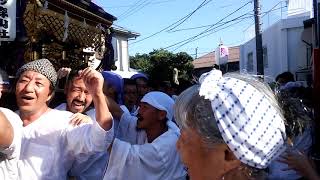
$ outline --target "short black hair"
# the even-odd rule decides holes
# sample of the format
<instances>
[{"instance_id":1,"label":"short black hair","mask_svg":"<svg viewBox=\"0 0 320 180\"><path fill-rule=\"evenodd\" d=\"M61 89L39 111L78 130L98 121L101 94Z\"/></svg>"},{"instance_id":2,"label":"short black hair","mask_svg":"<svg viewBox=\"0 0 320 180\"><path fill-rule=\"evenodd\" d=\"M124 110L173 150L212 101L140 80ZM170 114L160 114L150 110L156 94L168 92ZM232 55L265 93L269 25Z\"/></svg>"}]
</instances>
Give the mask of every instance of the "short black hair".
<instances>
[{"instance_id":1,"label":"short black hair","mask_svg":"<svg viewBox=\"0 0 320 180\"><path fill-rule=\"evenodd\" d=\"M74 78L79 76L78 71L80 70L71 70L71 72L69 74L67 81L67 83L71 82Z\"/></svg>"},{"instance_id":2,"label":"short black hair","mask_svg":"<svg viewBox=\"0 0 320 180\"><path fill-rule=\"evenodd\" d=\"M127 85L134 85L135 87L136 83L135 80L126 78L123 79L124 86Z\"/></svg>"},{"instance_id":3,"label":"short black hair","mask_svg":"<svg viewBox=\"0 0 320 180\"><path fill-rule=\"evenodd\" d=\"M285 80L285 82L289 82L292 81L293 83L294 79L294 76L291 72L287 71L288 72L284 72L278 75L275 80L278 81L280 78Z\"/></svg>"}]
</instances>

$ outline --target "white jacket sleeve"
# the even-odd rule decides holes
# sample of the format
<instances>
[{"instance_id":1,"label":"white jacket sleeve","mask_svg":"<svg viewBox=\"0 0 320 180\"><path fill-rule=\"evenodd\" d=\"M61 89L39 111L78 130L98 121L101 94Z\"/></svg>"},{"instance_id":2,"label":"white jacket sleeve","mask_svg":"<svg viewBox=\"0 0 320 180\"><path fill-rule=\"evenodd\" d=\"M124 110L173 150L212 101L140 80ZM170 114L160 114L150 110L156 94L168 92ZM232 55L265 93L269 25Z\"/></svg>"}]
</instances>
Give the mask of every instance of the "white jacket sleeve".
<instances>
[{"instance_id":1,"label":"white jacket sleeve","mask_svg":"<svg viewBox=\"0 0 320 180\"><path fill-rule=\"evenodd\" d=\"M123 179L130 177L130 179L144 179L153 177L153 179L165 179L161 178L162 174L161 172L166 168L166 164L157 149L153 145L148 143L143 145L132 145L129 143L120 140L116 138L113 144L108 166L104 179L104 180Z\"/></svg>"},{"instance_id":2,"label":"white jacket sleeve","mask_svg":"<svg viewBox=\"0 0 320 180\"><path fill-rule=\"evenodd\" d=\"M99 152L106 151L107 149L110 145L113 139L114 134L114 130L113 125L110 130L106 131L102 128L100 126L96 121L92 121L92 124L83 124L77 127L74 127L70 125L63 133L65 133L67 147L65 148L68 148L68 152L73 152L73 155L86 154L93 154Z\"/></svg>"},{"instance_id":3,"label":"white jacket sleeve","mask_svg":"<svg viewBox=\"0 0 320 180\"><path fill-rule=\"evenodd\" d=\"M137 117L133 116L129 113L123 113L123 116L122 114L121 119L118 125L117 134L116 138L117 138L123 141L127 142L131 144L144 144L147 137L145 131L143 130L137 130L136 125L137 127Z\"/></svg>"},{"instance_id":4,"label":"white jacket sleeve","mask_svg":"<svg viewBox=\"0 0 320 180\"><path fill-rule=\"evenodd\" d=\"M13 141L9 147L4 149L0 148L0 151L1 153L6 155L6 158L10 159L15 158L19 158L21 144L22 126L22 122L19 116L15 113L8 109L2 108L0 108L0 109L4 114L7 118L11 124L12 128L13 126L14 136Z\"/></svg>"}]
</instances>

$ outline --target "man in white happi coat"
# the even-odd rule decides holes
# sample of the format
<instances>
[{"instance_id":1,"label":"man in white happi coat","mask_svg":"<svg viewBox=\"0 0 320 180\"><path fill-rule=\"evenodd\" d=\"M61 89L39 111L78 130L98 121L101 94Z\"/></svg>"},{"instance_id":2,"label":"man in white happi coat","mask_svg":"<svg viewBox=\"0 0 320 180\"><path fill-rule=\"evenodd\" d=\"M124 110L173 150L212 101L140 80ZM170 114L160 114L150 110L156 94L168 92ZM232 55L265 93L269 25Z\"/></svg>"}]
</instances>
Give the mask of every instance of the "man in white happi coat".
<instances>
[{"instance_id":1,"label":"man in white happi coat","mask_svg":"<svg viewBox=\"0 0 320 180\"><path fill-rule=\"evenodd\" d=\"M69 111L73 113L74 113L73 118L73 122L75 125L79 125L81 123L87 122L91 122L91 120L95 120L95 112L94 107L93 109L91 105L92 103L92 96L89 92L82 78L81 79L77 71L71 71L71 68L68 77L66 84L64 88L64 93L66 97L66 103L62 103L58 106L54 108L58 110ZM80 119L85 121L81 121L76 121ZM86 115L88 116L83 116Z\"/></svg>"},{"instance_id":2,"label":"man in white happi coat","mask_svg":"<svg viewBox=\"0 0 320 180\"><path fill-rule=\"evenodd\" d=\"M131 113L124 113L116 103L109 98L107 98L108 105L115 119L120 119L118 131L118 137L115 138L112 145L107 169L103 180L122 180L129 179L136 180L140 179L157 180L164 180L185 179L186 173L176 149L176 141L178 140L180 132L177 126L172 122L174 101L167 95L161 92L154 91L147 94L141 100L139 111L137 117L129 115Z\"/></svg>"},{"instance_id":3,"label":"man in white happi coat","mask_svg":"<svg viewBox=\"0 0 320 180\"><path fill-rule=\"evenodd\" d=\"M93 95L89 93L88 89L85 85L84 80L79 76L77 72L71 71L69 74L67 82L64 89L64 92L66 96L66 103L62 103L54 109L68 111L75 113L72 118L72 122L77 125L81 123L92 123L92 120L95 121L95 109L91 108L92 98ZM103 174L107 163L107 147L104 152L101 152L89 155L83 154L77 156L75 161L73 162L72 167L69 172L69 175L74 177L78 180L89 180L93 179L98 180L103 178Z\"/></svg>"},{"instance_id":4,"label":"man in white happi coat","mask_svg":"<svg viewBox=\"0 0 320 180\"><path fill-rule=\"evenodd\" d=\"M108 109L102 89L103 83L103 78L100 73L90 68L87 68L79 73L93 99L96 111L96 120L89 124L84 124L74 127L69 124L69 119L73 114L66 111L61 111L49 108L48 104L53 96L54 88L57 78L57 74L49 60L45 59L40 59L26 64L19 69L17 73L17 82L15 90L16 97L19 110L19 114L24 126L23 130L21 150L19 165L19 174L21 179L35 180L38 179L55 180L66 179L68 171L77 156L84 154L89 155L104 151L108 147L113 136L112 117Z\"/></svg>"}]
</instances>

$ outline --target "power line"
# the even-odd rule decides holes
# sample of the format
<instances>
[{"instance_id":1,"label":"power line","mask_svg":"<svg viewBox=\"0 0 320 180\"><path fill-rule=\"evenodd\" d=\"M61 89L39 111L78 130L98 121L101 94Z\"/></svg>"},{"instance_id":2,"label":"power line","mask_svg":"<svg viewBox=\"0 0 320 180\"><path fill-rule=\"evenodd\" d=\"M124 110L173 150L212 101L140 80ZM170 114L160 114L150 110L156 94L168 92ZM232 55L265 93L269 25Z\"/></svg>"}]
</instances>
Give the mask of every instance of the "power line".
<instances>
[{"instance_id":1,"label":"power line","mask_svg":"<svg viewBox=\"0 0 320 180\"><path fill-rule=\"evenodd\" d=\"M189 16L189 15L193 12L189 13L185 16L181 18L177 21L176 21L168 26L148 36L132 43L131 44L139 43L140 42L150 38L154 36L159 34L164 31L179 23ZM202 4L208 0L204 0L201 4ZM201 5L199 5L196 9L200 6ZM209 2L211 1L213 0L209 0Z\"/></svg>"},{"instance_id":2,"label":"power line","mask_svg":"<svg viewBox=\"0 0 320 180\"><path fill-rule=\"evenodd\" d=\"M211 25L206 25L194 27L188 28L178 29L171 32L176 32L190 30L198 29L206 27L209 27L213 25L214 24L209 24ZM236 18L228 21L221 22L215 25L225 24L231 22L235 20L241 20L251 18L254 16L252 15L249 16L240 18L241 16ZM242 15L243 16L248 14L246 14Z\"/></svg>"},{"instance_id":3,"label":"power line","mask_svg":"<svg viewBox=\"0 0 320 180\"><path fill-rule=\"evenodd\" d=\"M204 54L208 54L214 52L212 51L208 52L198 52L197 54L199 55ZM195 53L193 54L188 54L192 56L193 55L197 55Z\"/></svg>"},{"instance_id":4,"label":"power line","mask_svg":"<svg viewBox=\"0 0 320 180\"><path fill-rule=\"evenodd\" d=\"M138 7L142 5L140 4L142 4L147 1L149 0L139 0L137 1L130 7L128 9L118 16L119 19L124 16L125 16L133 11Z\"/></svg>"},{"instance_id":5,"label":"power line","mask_svg":"<svg viewBox=\"0 0 320 180\"><path fill-rule=\"evenodd\" d=\"M103 8L107 8L111 9L122 8L131 7L135 5L133 4L129 5L125 5L117 6L100 6ZM164 0L162 1L155 1L151 3L148 4L150 5L162 4L165 3L174 1L176 0Z\"/></svg>"},{"instance_id":6,"label":"power line","mask_svg":"<svg viewBox=\"0 0 320 180\"><path fill-rule=\"evenodd\" d=\"M197 39L193 39L189 41L182 44L173 50L174 51L175 51L181 47L191 42L195 41L204 37L206 37L212 34L220 31L224 29L226 29L234 25L241 23L243 20L240 20L240 21L233 23L227 26L214 31L209 33L210 34L205 34L201 36L196 38ZM226 25L224 24L225 25L220 25L222 26Z\"/></svg>"},{"instance_id":7,"label":"power line","mask_svg":"<svg viewBox=\"0 0 320 180\"><path fill-rule=\"evenodd\" d=\"M182 43L192 40L202 35L211 31L214 26L218 24L224 20L238 11L247 5L253 1L251 1L247 3L231 13L226 16L208 28L200 33L196 35L182 41L176 43L165 48L163 49L167 49Z\"/></svg>"},{"instance_id":8,"label":"power line","mask_svg":"<svg viewBox=\"0 0 320 180\"><path fill-rule=\"evenodd\" d=\"M213 0L206 1L208 0L204 0L197 8L186 16L185 17L184 19L173 27L166 31L169 32L171 31L183 23L188 19L197 11L201 8L203 7L212 1Z\"/></svg>"},{"instance_id":9,"label":"power line","mask_svg":"<svg viewBox=\"0 0 320 180\"><path fill-rule=\"evenodd\" d=\"M186 41L188 41L192 40L200 36L213 30L214 30L214 26L215 26L220 23L222 22L230 16L234 14L246 6L250 3L252 3L252 1L250 1L246 3L234 11L228 14L228 15L221 19L217 22L208 28L196 35L179 42L173 44L164 48L165 49L167 49L182 43L187 44L189 42ZM183 42L188 42L187 43L185 43Z\"/></svg>"},{"instance_id":10,"label":"power line","mask_svg":"<svg viewBox=\"0 0 320 180\"><path fill-rule=\"evenodd\" d=\"M150 0L147 0L143 1L139 6L135 6L137 7L131 11L131 12L127 14L122 18L119 20L121 21L136 13L151 3Z\"/></svg>"},{"instance_id":11,"label":"power line","mask_svg":"<svg viewBox=\"0 0 320 180\"><path fill-rule=\"evenodd\" d=\"M287 7L288 6L283 6L282 8L282 6L278 8L274 8L277 6L282 2L280 2L278 3L269 10L267 11L262 12L263 15L261 17L263 18L264 17L269 13L273 11L275 11L281 9L281 10ZM244 31L246 31L248 29L253 25L255 24L253 23L248 26L248 27L243 30Z\"/></svg>"},{"instance_id":12,"label":"power line","mask_svg":"<svg viewBox=\"0 0 320 180\"><path fill-rule=\"evenodd\" d=\"M130 5L128 9L123 12L123 13L118 16L118 18L124 15L130 11L132 10L132 8L136 7L136 5L140 3L140 2L144 0L139 0L137 1L132 5Z\"/></svg>"}]
</instances>

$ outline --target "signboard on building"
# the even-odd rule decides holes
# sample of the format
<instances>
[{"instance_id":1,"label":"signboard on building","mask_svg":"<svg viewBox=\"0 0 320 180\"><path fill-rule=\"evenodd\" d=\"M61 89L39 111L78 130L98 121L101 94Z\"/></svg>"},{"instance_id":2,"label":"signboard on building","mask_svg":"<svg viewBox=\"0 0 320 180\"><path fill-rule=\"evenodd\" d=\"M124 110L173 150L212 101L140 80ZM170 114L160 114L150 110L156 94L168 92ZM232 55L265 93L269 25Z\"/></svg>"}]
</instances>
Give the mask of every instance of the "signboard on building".
<instances>
[{"instance_id":1,"label":"signboard on building","mask_svg":"<svg viewBox=\"0 0 320 180\"><path fill-rule=\"evenodd\" d=\"M15 39L16 35L16 0L0 0L0 41L12 41Z\"/></svg>"},{"instance_id":2,"label":"signboard on building","mask_svg":"<svg viewBox=\"0 0 320 180\"><path fill-rule=\"evenodd\" d=\"M227 64L228 60L229 52L228 47L223 45L219 45L215 52L215 60L217 65Z\"/></svg>"}]
</instances>

